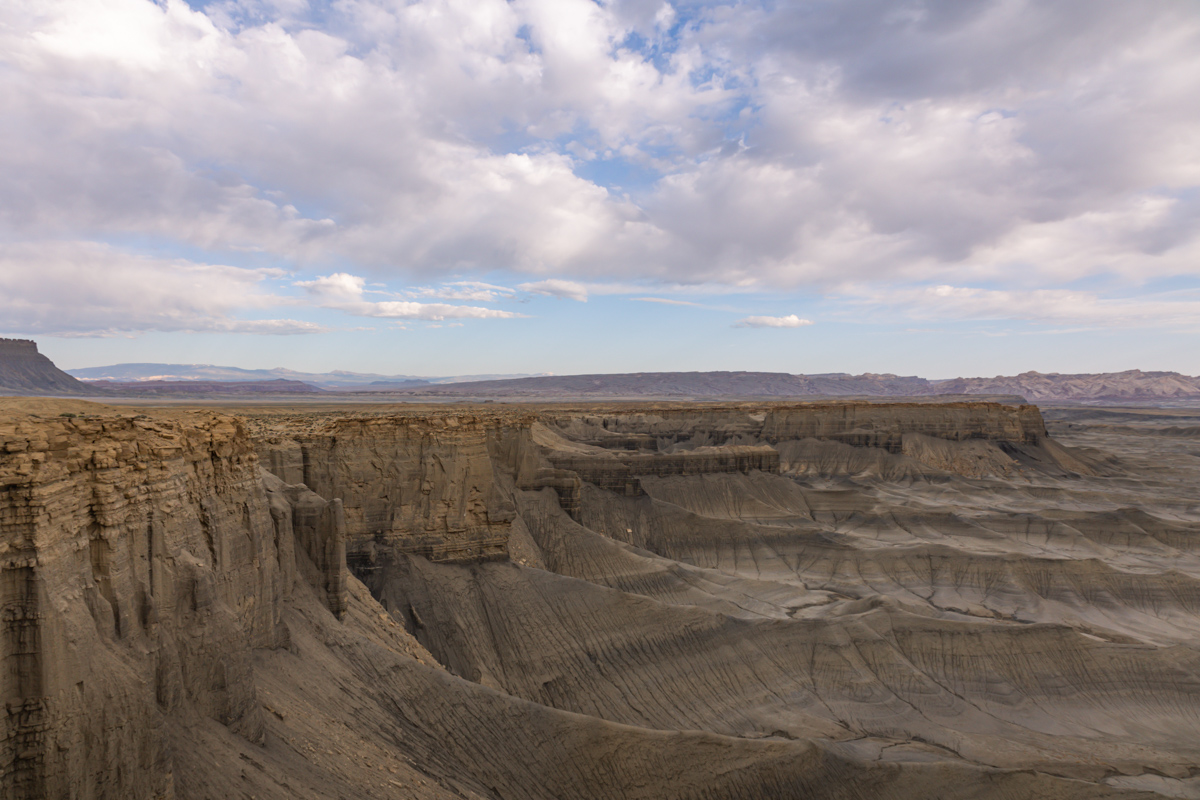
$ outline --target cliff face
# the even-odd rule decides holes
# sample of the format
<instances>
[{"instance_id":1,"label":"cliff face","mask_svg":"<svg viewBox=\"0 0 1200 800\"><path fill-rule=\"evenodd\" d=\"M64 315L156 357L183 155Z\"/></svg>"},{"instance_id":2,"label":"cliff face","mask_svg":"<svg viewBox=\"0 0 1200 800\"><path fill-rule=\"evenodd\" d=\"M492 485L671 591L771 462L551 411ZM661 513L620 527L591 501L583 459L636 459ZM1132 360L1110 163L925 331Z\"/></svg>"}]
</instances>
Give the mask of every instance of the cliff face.
<instances>
[{"instance_id":1,"label":"cliff face","mask_svg":"<svg viewBox=\"0 0 1200 800\"><path fill-rule=\"evenodd\" d=\"M93 396L104 393L57 368L51 360L38 352L36 343L30 340L0 339L0 394Z\"/></svg>"},{"instance_id":2,"label":"cliff face","mask_svg":"<svg viewBox=\"0 0 1200 800\"><path fill-rule=\"evenodd\" d=\"M935 406L918 404L889 404L885 405L853 404L819 405L776 410L765 416L761 436L771 442L809 438L824 439L860 446L880 447L894 453L902 451L904 434L916 434L951 441L979 439L1033 445L1038 444L1047 433L1037 406L1024 405L1015 407L993 403L948 403Z\"/></svg>"},{"instance_id":3,"label":"cliff face","mask_svg":"<svg viewBox=\"0 0 1200 800\"><path fill-rule=\"evenodd\" d=\"M901 403L770 404L692 409L669 408L612 413L562 413L546 415L549 423L567 437L607 447L627 449L640 443L629 437L646 436L656 440L659 447L687 440L692 444L722 444L755 440L772 443L810 438L844 442L856 446L878 447L900 453L905 432L954 441L981 439L1036 445L1045 435L1045 425L1036 406L1012 406L986 402L931 404Z\"/></svg>"},{"instance_id":4,"label":"cliff face","mask_svg":"<svg viewBox=\"0 0 1200 800\"><path fill-rule=\"evenodd\" d=\"M1008 474L1019 466L1002 448L1039 452L1046 430L1036 407L977 403L930 404L752 405L708 407L612 407L603 411L552 407L525 411L410 410L403 414L366 414L256 419L257 448L264 467L287 484L303 484L322 497L343 502L347 558L361 574L375 568L382 554L415 554L440 562L474 562L507 558L514 509L511 490L553 488L568 515L577 512L581 484L588 483L629 496L641 496L640 478L730 473L780 472L782 460L792 472L804 472L807 460L824 458L797 443L823 441L905 456L914 464L965 475Z\"/></svg>"},{"instance_id":5,"label":"cliff face","mask_svg":"<svg viewBox=\"0 0 1200 800\"><path fill-rule=\"evenodd\" d=\"M291 533L278 510L274 521L245 428L235 419L206 414L170 419L127 414L46 418L0 411L0 598L3 643L2 694L9 710L0 743L0 781L6 798L79 797L164 797L172 794L171 766L162 731L164 717L173 713L199 715L218 721L252 742L263 738L262 710L250 678L249 651L287 642L278 614L296 572Z\"/></svg>"},{"instance_id":6,"label":"cliff face","mask_svg":"<svg viewBox=\"0 0 1200 800\"><path fill-rule=\"evenodd\" d=\"M498 437L499 418L470 414L415 415L335 419L315 429L266 437L258 446L265 466L288 483L302 483L323 497L338 498L343 502L348 551L351 560L373 562L377 547L424 556L435 561L470 561L507 557L506 543L515 508L497 487L488 442ZM530 422L509 418L505 425L519 433Z\"/></svg>"}]
</instances>

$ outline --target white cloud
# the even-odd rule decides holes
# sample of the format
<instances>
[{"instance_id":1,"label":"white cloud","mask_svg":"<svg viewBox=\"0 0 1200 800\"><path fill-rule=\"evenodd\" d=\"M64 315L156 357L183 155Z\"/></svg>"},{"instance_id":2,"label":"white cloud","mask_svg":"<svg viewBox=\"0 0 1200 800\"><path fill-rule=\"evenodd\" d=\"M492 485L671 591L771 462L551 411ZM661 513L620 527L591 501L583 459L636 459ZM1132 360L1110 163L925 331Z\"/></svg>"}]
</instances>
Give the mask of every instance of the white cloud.
<instances>
[{"instance_id":1,"label":"white cloud","mask_svg":"<svg viewBox=\"0 0 1200 800\"><path fill-rule=\"evenodd\" d=\"M134 255L101 243L72 241L9 243L0 252L0 330L68 336L103 336L152 331L198 331L273 334L319 333L327 329L319 324L289 319L245 319L243 314L260 312L283 301L263 285L284 275L275 269L248 269Z\"/></svg>"},{"instance_id":2,"label":"white cloud","mask_svg":"<svg viewBox=\"0 0 1200 800\"><path fill-rule=\"evenodd\" d=\"M738 321L734 327L769 328L793 328L812 325L812 321L803 319L793 314L785 316L749 316Z\"/></svg>"},{"instance_id":3,"label":"white cloud","mask_svg":"<svg viewBox=\"0 0 1200 800\"><path fill-rule=\"evenodd\" d=\"M559 279L550 279L542 281L523 283L516 286L519 290L536 294L551 296L583 302L587 302L589 294L589 287L577 282Z\"/></svg>"},{"instance_id":4,"label":"white cloud","mask_svg":"<svg viewBox=\"0 0 1200 800\"><path fill-rule=\"evenodd\" d=\"M421 297L432 297L440 299L482 302L492 302L514 298L515 291L507 287L476 281L456 281L447 283L437 287L425 287L409 290L410 294Z\"/></svg>"},{"instance_id":5,"label":"white cloud","mask_svg":"<svg viewBox=\"0 0 1200 800\"><path fill-rule=\"evenodd\" d=\"M307 281L298 281L295 285L304 288L313 301L322 307L339 310L356 316L397 319L436 321L467 318L482 319L495 318L508 319L526 316L521 314L482 307L408 301L368 301L363 299L365 279L345 273L336 273Z\"/></svg>"}]
</instances>

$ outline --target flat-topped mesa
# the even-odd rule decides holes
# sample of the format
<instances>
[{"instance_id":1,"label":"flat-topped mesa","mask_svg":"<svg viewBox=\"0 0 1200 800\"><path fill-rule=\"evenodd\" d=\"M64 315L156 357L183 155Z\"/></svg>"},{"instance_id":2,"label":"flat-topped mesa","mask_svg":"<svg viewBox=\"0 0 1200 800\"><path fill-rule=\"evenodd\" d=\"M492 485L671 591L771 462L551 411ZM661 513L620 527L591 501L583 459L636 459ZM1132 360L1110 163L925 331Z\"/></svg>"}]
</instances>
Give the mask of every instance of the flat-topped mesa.
<instances>
[{"instance_id":1,"label":"flat-topped mesa","mask_svg":"<svg viewBox=\"0 0 1200 800\"><path fill-rule=\"evenodd\" d=\"M522 421L511 415L416 413L407 415L335 417L310 430L277 428L260 440L258 449L263 466L288 483L303 483L321 496L343 501L348 561L359 571L371 569L379 549L421 555L433 561L460 562L506 559L509 530L516 511L511 501L497 486L489 447L499 426L527 430L532 418Z\"/></svg>"},{"instance_id":2,"label":"flat-topped mesa","mask_svg":"<svg viewBox=\"0 0 1200 800\"><path fill-rule=\"evenodd\" d=\"M0 355L6 356L15 355L34 355L38 353L36 342L32 340L18 339L0 338Z\"/></svg>"},{"instance_id":3,"label":"flat-topped mesa","mask_svg":"<svg viewBox=\"0 0 1200 800\"><path fill-rule=\"evenodd\" d=\"M50 359L40 353L35 342L31 340L0 338L0 395L60 395L83 396L104 394L100 390L86 384L59 369Z\"/></svg>"}]
</instances>

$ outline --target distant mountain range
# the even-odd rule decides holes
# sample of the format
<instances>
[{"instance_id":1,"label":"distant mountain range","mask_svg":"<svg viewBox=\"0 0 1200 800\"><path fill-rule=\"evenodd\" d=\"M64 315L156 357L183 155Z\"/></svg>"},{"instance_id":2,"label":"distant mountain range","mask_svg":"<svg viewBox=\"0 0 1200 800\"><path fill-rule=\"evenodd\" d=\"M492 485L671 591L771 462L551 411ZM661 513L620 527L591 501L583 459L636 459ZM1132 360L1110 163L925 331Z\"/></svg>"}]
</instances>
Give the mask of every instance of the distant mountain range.
<instances>
[{"instance_id":1,"label":"distant mountain range","mask_svg":"<svg viewBox=\"0 0 1200 800\"><path fill-rule=\"evenodd\" d=\"M777 397L833 395L904 396L929 393L930 382L922 378L891 375L862 374L794 375L786 373L754 372L658 372L652 373L603 374L528 377L515 379L460 382L454 384L405 388L394 393L428 396L520 396L687 397Z\"/></svg>"},{"instance_id":2,"label":"distant mountain range","mask_svg":"<svg viewBox=\"0 0 1200 800\"><path fill-rule=\"evenodd\" d=\"M821 396L912 397L951 395L1021 396L1032 402L1047 401L1112 403L1119 402L1200 401L1200 379L1171 372L1147 372L1133 370L1117 373L1063 375L1028 372L1016 376L938 380L888 374L841 374L794 375L785 373L741 372L646 373L532 377L506 380L459 382L449 385L413 387L395 390L395 394L436 397L685 397L706 398L729 397L788 397Z\"/></svg>"},{"instance_id":3,"label":"distant mountain range","mask_svg":"<svg viewBox=\"0 0 1200 800\"><path fill-rule=\"evenodd\" d=\"M113 395L128 396L234 395L303 395L326 394L325 390L300 381L277 379L261 381L168 381L152 380L131 382L94 381L86 384Z\"/></svg>"},{"instance_id":4,"label":"distant mountain range","mask_svg":"<svg viewBox=\"0 0 1200 800\"><path fill-rule=\"evenodd\" d=\"M308 373L278 368L253 370L224 366L139 363L61 371L28 340L0 339L0 394L79 396L346 395L404 399L466 399L677 398L928 397L958 395L997 397L1025 397L1028 401L1107 404L1130 403L1200 403L1200 378L1172 372L1127 371L1118 373L1068 374L1028 372L1013 376L932 380L914 376L836 373L805 375L764 372L669 372L573 375L423 377L346 372Z\"/></svg>"},{"instance_id":5,"label":"distant mountain range","mask_svg":"<svg viewBox=\"0 0 1200 800\"><path fill-rule=\"evenodd\" d=\"M349 390L369 388L389 389L461 382L525 377L528 375L497 375L493 374L443 377L428 377L335 371L326 373L306 373L283 368L263 369L246 369L234 367L198 364L124 363L115 365L65 370L71 375L84 381L105 381L121 383L152 381L181 382L185 381L254 382L281 380L298 381L328 390Z\"/></svg>"}]
</instances>

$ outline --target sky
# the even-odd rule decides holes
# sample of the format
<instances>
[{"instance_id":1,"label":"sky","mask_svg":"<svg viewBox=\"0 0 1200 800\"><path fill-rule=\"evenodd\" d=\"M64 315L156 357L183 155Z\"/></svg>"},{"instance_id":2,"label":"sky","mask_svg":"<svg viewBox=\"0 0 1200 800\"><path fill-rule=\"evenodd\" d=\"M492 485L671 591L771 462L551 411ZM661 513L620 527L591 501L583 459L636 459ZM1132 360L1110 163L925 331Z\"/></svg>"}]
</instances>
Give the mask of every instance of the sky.
<instances>
[{"instance_id":1,"label":"sky","mask_svg":"<svg viewBox=\"0 0 1200 800\"><path fill-rule=\"evenodd\" d=\"M1059 371L1173 370L1200 375L1200 4L1192 0L821 0L718 2L623 0L8 0L0 5L0 336L31 338L62 368L153 362L427 375L723 370L916 374L931 378Z\"/></svg>"}]
</instances>

